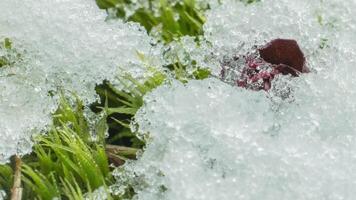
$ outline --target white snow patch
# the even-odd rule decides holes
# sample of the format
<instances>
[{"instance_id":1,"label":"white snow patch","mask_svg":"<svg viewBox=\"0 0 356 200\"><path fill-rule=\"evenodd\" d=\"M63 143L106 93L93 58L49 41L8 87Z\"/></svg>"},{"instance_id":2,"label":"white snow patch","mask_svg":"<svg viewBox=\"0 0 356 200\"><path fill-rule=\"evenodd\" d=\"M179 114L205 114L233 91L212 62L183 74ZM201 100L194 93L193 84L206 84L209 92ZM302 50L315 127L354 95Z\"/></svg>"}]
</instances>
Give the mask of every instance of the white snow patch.
<instances>
[{"instance_id":1,"label":"white snow patch","mask_svg":"<svg viewBox=\"0 0 356 200\"><path fill-rule=\"evenodd\" d=\"M1 190L0 191L0 200L4 200L6 196L6 195L5 191Z\"/></svg>"},{"instance_id":2,"label":"white snow patch","mask_svg":"<svg viewBox=\"0 0 356 200\"><path fill-rule=\"evenodd\" d=\"M146 65L159 65L159 59L149 59L155 55L155 51L151 44L152 40L139 25L130 23L126 24L120 21L105 21L106 17L105 11L100 10L93 0L0 0L0 38L10 38L14 45L14 49L21 55L21 60L11 66L5 66L0 69L0 86L1 90L0 99L0 134L3 139L0 140L0 163L4 162L14 153L23 154L31 151L30 136L30 131L35 128L43 128L50 120L50 114L56 107L55 99L50 98L48 92L53 91L68 90L76 93L88 103L96 101L94 86L106 79L115 82L115 77L123 71L128 71L135 77L143 77L147 72ZM145 55L147 59L143 61L139 59L138 53Z\"/></svg>"},{"instance_id":3,"label":"white snow patch","mask_svg":"<svg viewBox=\"0 0 356 200\"><path fill-rule=\"evenodd\" d=\"M356 8L355 2L334 0L326 2L305 0L301 1L269 0L246 7L241 3L231 1L211 11L205 28L207 40L214 46L201 54L217 56L215 61L238 54L246 55L256 45L262 45L275 38L287 38L297 40L307 58L308 65L313 71L293 79L278 77L271 91L286 87L292 87L292 98L288 101L283 100L278 96L262 91L252 91L232 86L213 78L202 81L191 81L186 84L175 82L160 87L145 97L145 104L135 116L140 134L148 138L148 143L144 152L137 161L128 162L123 170L116 170L117 185L130 185L137 192L136 199L213 199L272 199L355 199L356 176L352 173L356 170L356 103L355 81L356 71L356 37L356 23L351 11ZM323 38L327 39L327 48L319 48ZM212 69L218 72L220 66L212 65ZM322 26L318 21L318 15L322 16ZM121 192L125 188L119 187Z\"/></svg>"},{"instance_id":4,"label":"white snow patch","mask_svg":"<svg viewBox=\"0 0 356 200\"><path fill-rule=\"evenodd\" d=\"M98 188L91 193L88 193L84 195L84 200L107 200L108 198L108 193L107 189L103 186L102 186Z\"/></svg>"},{"instance_id":5,"label":"white snow patch","mask_svg":"<svg viewBox=\"0 0 356 200\"><path fill-rule=\"evenodd\" d=\"M326 94L318 93L324 89L323 82L312 81L321 78L315 77L304 81L296 82L297 87L304 87L295 93L295 102L291 103L283 102L275 103L268 99L264 91L256 92L234 87L215 79L200 81L191 81L186 85L176 82L169 86L162 86L146 97L146 104L136 115L140 134L149 134L149 144L138 161L127 164L123 173L118 173L118 184L128 184L133 186L139 199L280 199L352 199L356 194L354 188L356 186L355 177L352 172L356 170L355 123L355 107L352 101L356 96L350 97L340 101L340 97L345 93L336 91L335 98L325 99Z\"/></svg>"}]
</instances>

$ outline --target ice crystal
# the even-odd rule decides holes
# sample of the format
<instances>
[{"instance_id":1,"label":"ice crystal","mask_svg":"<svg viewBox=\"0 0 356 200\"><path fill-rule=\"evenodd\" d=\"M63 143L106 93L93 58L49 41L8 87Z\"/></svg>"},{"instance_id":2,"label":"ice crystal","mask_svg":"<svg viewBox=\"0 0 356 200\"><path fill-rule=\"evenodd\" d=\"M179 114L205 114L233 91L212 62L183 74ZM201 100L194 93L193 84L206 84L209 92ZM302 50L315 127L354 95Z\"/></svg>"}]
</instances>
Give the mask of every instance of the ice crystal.
<instances>
[{"instance_id":1,"label":"ice crystal","mask_svg":"<svg viewBox=\"0 0 356 200\"><path fill-rule=\"evenodd\" d=\"M155 54L151 44L151 39L140 26L130 23L126 24L118 20L105 21L106 13L97 8L94 0L41 0L37 1L25 0L1 0L0 5L0 38L10 38L13 44L13 49L20 55L21 59L14 61L12 65L0 67L0 85L1 89L0 100L0 134L2 138L0 144L0 163L5 161L9 156L16 153L23 154L30 150L30 130L37 127L41 128L48 123L50 112L56 108L55 100L56 96L52 100L51 96L61 90L68 90L77 94L87 103L96 100L94 86L106 79L115 82L115 77L123 71L131 72L134 77L143 77L147 70L145 66L158 64L151 57Z\"/></svg>"},{"instance_id":2,"label":"ice crystal","mask_svg":"<svg viewBox=\"0 0 356 200\"><path fill-rule=\"evenodd\" d=\"M118 182L134 189L137 199L273 199L354 199L356 185L354 172L356 168L356 106L355 102L356 48L356 23L351 11L356 8L355 3L350 1L306 1L269 0L246 6L241 3L232 1L210 11L205 29L205 38L212 44L212 48L207 48L202 54L213 56L221 65L211 65L212 71L217 72L216 77L200 81L191 81L186 84L175 82L160 87L145 97L145 104L135 116L139 134L148 140L144 153L137 160L126 164L125 171L116 174ZM275 38L295 39L304 53L307 64L312 72L295 78L277 75L270 91L254 91L241 88L222 82L219 75L222 61L226 58L232 58L237 55L247 55ZM278 95L280 91L287 92L288 99Z\"/></svg>"}]
</instances>

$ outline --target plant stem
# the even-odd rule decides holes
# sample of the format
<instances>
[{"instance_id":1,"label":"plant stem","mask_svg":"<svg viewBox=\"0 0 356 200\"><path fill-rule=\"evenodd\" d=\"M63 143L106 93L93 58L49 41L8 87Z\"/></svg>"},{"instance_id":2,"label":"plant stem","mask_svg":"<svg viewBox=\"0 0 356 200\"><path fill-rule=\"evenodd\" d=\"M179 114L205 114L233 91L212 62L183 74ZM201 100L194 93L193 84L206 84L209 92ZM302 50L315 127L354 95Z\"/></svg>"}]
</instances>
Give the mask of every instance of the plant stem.
<instances>
[{"instance_id":1,"label":"plant stem","mask_svg":"<svg viewBox=\"0 0 356 200\"><path fill-rule=\"evenodd\" d=\"M11 200L21 200L22 198L22 190L23 190L21 186L21 170L22 162L21 158L17 155L15 157L15 167L14 172L15 170L14 177L14 181L13 186L11 192L12 192L11 196Z\"/></svg>"},{"instance_id":2,"label":"plant stem","mask_svg":"<svg viewBox=\"0 0 356 200\"><path fill-rule=\"evenodd\" d=\"M136 154L138 150L139 149L128 147L126 147L114 145L106 145L106 153L109 159L110 163L114 164L116 166L120 166L124 164L126 159L134 159L136 158Z\"/></svg>"},{"instance_id":3,"label":"plant stem","mask_svg":"<svg viewBox=\"0 0 356 200\"><path fill-rule=\"evenodd\" d=\"M107 144L106 147L106 152L109 152L118 155L126 157L131 159L135 159L138 149L130 147L120 146Z\"/></svg>"}]
</instances>

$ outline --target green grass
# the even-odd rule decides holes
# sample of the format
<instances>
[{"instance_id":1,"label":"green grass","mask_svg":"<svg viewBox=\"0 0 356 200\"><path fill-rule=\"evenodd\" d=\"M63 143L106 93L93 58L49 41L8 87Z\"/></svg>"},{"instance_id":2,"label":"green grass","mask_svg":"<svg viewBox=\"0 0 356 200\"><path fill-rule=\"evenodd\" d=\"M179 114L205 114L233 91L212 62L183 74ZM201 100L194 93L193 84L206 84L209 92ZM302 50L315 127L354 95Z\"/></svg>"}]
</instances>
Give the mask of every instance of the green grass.
<instances>
[{"instance_id":1,"label":"green grass","mask_svg":"<svg viewBox=\"0 0 356 200\"><path fill-rule=\"evenodd\" d=\"M3 52L4 55L1 55L0 58L0 68L13 65L17 60L21 59L21 58L20 54L15 51L17 50L14 50L11 40L8 38L4 38L2 42L0 44L0 52Z\"/></svg>"},{"instance_id":2,"label":"green grass","mask_svg":"<svg viewBox=\"0 0 356 200\"><path fill-rule=\"evenodd\" d=\"M127 21L136 22L144 26L148 33L155 32L154 35L158 35L158 39L160 39L164 42L170 42L182 36L188 35L191 36L197 36L203 34L203 30L202 27L205 21L204 12L203 8L199 8L195 0L183 0L179 3L174 5L169 4L166 0L160 0L158 9L157 11L152 7L147 8L143 6L135 11L134 14L126 18L125 7L133 3L129 0L97 0L98 6L102 9L115 8L117 17L125 19ZM153 0L147 0L152 4Z\"/></svg>"},{"instance_id":3,"label":"green grass","mask_svg":"<svg viewBox=\"0 0 356 200\"><path fill-rule=\"evenodd\" d=\"M0 165L0 189L4 190L7 194L9 194L11 190L13 182L13 174L14 174L11 166L9 165Z\"/></svg>"},{"instance_id":4,"label":"green grass","mask_svg":"<svg viewBox=\"0 0 356 200\"><path fill-rule=\"evenodd\" d=\"M104 112L106 117L106 121L108 125L110 135L106 142L112 144L137 148L141 148L144 146L144 142L136 137L136 134L131 131L130 124L134 116L138 110L143 104L143 96L158 86L162 84L166 77L160 72L156 72L142 84L131 76L127 74L119 78L122 85L126 85L125 90L119 90L112 86L109 82L105 82L104 84L97 87L97 92L101 97L101 103L98 103L91 106L98 112Z\"/></svg>"},{"instance_id":5,"label":"green grass","mask_svg":"<svg viewBox=\"0 0 356 200\"><path fill-rule=\"evenodd\" d=\"M125 10L131 5L134 4L132 0L96 0L98 6L102 9L114 9L116 13L116 17L124 19L126 21L136 22L140 24L150 33L162 41L166 43L176 40L183 36L198 36L203 34L203 26L206 20L204 12L211 8L208 4L204 7L200 7L195 0L182 0L176 4L170 4L168 0L147 0L149 7L142 6L138 6L138 8L132 15L128 16ZM239 0L247 4L259 2L261 0ZM155 7L156 4L158 4L158 8Z\"/></svg>"},{"instance_id":6,"label":"green grass","mask_svg":"<svg viewBox=\"0 0 356 200\"><path fill-rule=\"evenodd\" d=\"M46 135L39 135L34 138L36 142L33 153L23 159L25 163L22 169L23 176L24 194L24 199L51 199L58 196L62 199L80 199L85 193L90 192L102 186L106 186L110 184L112 180L110 172L109 162L105 150L105 145L104 140L92 141L89 126L84 116L83 105L81 101L77 98L73 107L66 98L62 97L60 105L54 116L54 125Z\"/></svg>"},{"instance_id":7,"label":"green grass","mask_svg":"<svg viewBox=\"0 0 356 200\"><path fill-rule=\"evenodd\" d=\"M84 114L84 106L82 101L73 94L67 97L62 93L59 107L53 115L53 125L50 129L47 134L38 135L34 137L35 144L33 148L33 153L22 158L24 163L22 170L22 182L24 190L23 195L23 199L52 199L56 197L63 199L83 199L83 195L101 187L106 190L115 182L110 172L114 169L109 164L121 165L128 159L136 159L137 147L142 148L144 144L142 140L139 140L129 127L130 120L143 103L143 96L150 91L159 85L165 80L165 76L161 73L157 72L152 77L147 79L144 83L140 83L129 75L120 78L123 84L127 85L125 91L118 90L111 86L108 86L112 91L98 89L98 93L103 92L106 97L102 106L95 106L103 115L97 115L103 117L96 123L90 125ZM9 195L12 183L7 180L13 180L13 171L11 165L2 165L0 168L0 188L3 188ZM107 124L107 119L112 119L117 125L121 126L121 131L116 133L112 138L106 138ZM125 147L107 144L122 140L125 136L131 139L133 147ZM109 107L109 98L115 98L115 102L121 102L113 107ZM108 192L107 194L109 199L119 199L122 197L117 196L113 196ZM129 198L132 194L128 193L126 194ZM124 118L119 118L120 115L124 115ZM109 91L113 94L108 95Z\"/></svg>"},{"instance_id":8,"label":"green grass","mask_svg":"<svg viewBox=\"0 0 356 200\"><path fill-rule=\"evenodd\" d=\"M4 52L8 51L12 49L12 43L9 38L4 38L2 42L0 44L0 50L4 51ZM0 59L0 66L3 66L8 63L6 61L6 56L1 56Z\"/></svg>"},{"instance_id":9,"label":"green grass","mask_svg":"<svg viewBox=\"0 0 356 200\"><path fill-rule=\"evenodd\" d=\"M133 148L122 148L110 145L110 148L106 148L105 137L103 136L96 137L98 140L92 140L92 133L90 130L88 122L84 115L83 104L78 98L72 97L75 101L72 103L66 98L62 96L59 108L53 116L53 125L46 135L38 135L34 137L35 144L33 148L33 153L22 158L24 163L22 167L22 173L23 199L37 199L50 200L56 197L62 199L83 199L83 195L91 192L100 187L104 187L107 190L114 180L111 174L113 169L110 165L109 157L115 156L123 161L127 159L134 159L137 150ZM8 195L11 193L12 182L14 173L12 165L0 165L0 188L4 189ZM119 199L122 197L113 196L108 192L108 199ZM94 129L97 130L102 130L103 132L95 131L99 135L104 135L103 129Z\"/></svg>"}]
</instances>

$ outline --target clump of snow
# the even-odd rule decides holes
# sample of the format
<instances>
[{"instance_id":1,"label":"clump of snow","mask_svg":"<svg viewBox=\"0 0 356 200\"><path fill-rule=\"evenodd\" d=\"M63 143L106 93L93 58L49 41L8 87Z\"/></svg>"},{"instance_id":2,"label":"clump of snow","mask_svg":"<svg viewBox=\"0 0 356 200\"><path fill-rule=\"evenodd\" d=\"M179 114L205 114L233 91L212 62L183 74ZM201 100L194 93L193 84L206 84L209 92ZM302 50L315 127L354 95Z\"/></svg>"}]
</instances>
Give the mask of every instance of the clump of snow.
<instances>
[{"instance_id":1,"label":"clump of snow","mask_svg":"<svg viewBox=\"0 0 356 200\"><path fill-rule=\"evenodd\" d=\"M339 97L345 93L338 88L333 92L336 97L325 98L326 94L323 77L316 77L296 82L295 102L274 102L267 98L265 92L256 92L234 87L215 79L200 81L191 81L186 85L176 82L169 86L162 86L146 97L144 106L136 116L140 134L149 134L149 142L143 154L138 160L127 165L124 172L117 175L127 177L120 178L118 184L128 183L136 190L138 199L277 199L320 199L324 198L333 199L340 197L351 199L356 195L354 190L356 177L352 173L356 168L355 127L355 108L352 100L356 98L355 94L341 102Z\"/></svg>"},{"instance_id":2,"label":"clump of snow","mask_svg":"<svg viewBox=\"0 0 356 200\"><path fill-rule=\"evenodd\" d=\"M0 163L6 162L11 155L17 154L22 155L31 152L31 135L36 131L36 128L43 128L49 121L49 115L54 106L54 102L43 89L39 85L33 84L33 81L28 79L31 77L13 76L0 77L0 91L1 89L0 98L0 134L1 138L0 143Z\"/></svg>"},{"instance_id":3,"label":"clump of snow","mask_svg":"<svg viewBox=\"0 0 356 200\"><path fill-rule=\"evenodd\" d=\"M320 7L320 1L290 1L284 0L279 2L275 1L265 1L246 6L241 2L231 0L208 12L207 17L207 22L204 26L205 36L208 41L212 42L213 46L217 49L220 56L226 56L232 53L237 54L246 54L252 48L259 45L263 45L272 40L278 38L290 38L298 41L299 45L304 48L305 53L310 54L317 48L321 38L326 37L322 27L318 22L316 12Z\"/></svg>"},{"instance_id":4,"label":"clump of snow","mask_svg":"<svg viewBox=\"0 0 356 200\"><path fill-rule=\"evenodd\" d=\"M204 38L200 41L200 45L195 54L197 58L197 65L210 68L214 75L219 75L221 68L216 67L216 62L223 62L224 59L230 59L236 56L249 55L258 48L277 38L290 39L296 40L307 58L315 58L320 52L320 47L327 47L336 43L341 43L339 39L343 38L345 44L350 45L345 41L353 40L348 31L354 28L355 21L352 16L352 10L351 8L355 6L353 2L334 0L325 2L317 0L313 1L295 1L291 2L286 0L280 2L272 1L262 1L247 5L242 2L234 0L226 0L219 6L207 11L207 20L204 26ZM308 61L311 68L316 67L312 61Z\"/></svg>"},{"instance_id":5,"label":"clump of snow","mask_svg":"<svg viewBox=\"0 0 356 200\"><path fill-rule=\"evenodd\" d=\"M247 7L242 3L230 2L212 10L208 18L205 37L212 45L211 49L206 49L205 55L214 54L217 60L236 55L246 55L254 48L276 38L296 39L306 56L307 66L313 71L296 78L285 76L277 77L270 91L252 91L230 85L216 78L212 78L201 81L191 81L186 84L174 81L170 84L163 85L145 97L145 103L135 116L140 136L147 138L147 146L138 160L127 163L123 169L116 172L117 184L131 187L135 190L137 199L266 199L353 199L356 194L356 177L353 173L356 169L356 106L355 102L356 48L355 42L356 26L351 10L356 8L355 3L335 0L329 1L302 1L270 0L254 4ZM287 99L275 94L286 89L292 91ZM212 69L218 72L221 66L211 65ZM118 187L121 192L128 188Z\"/></svg>"},{"instance_id":6,"label":"clump of snow","mask_svg":"<svg viewBox=\"0 0 356 200\"><path fill-rule=\"evenodd\" d=\"M2 27L0 31L0 36L12 38L15 44L21 44L20 48L25 50L27 54L33 62L26 65L23 73L34 70L38 73L43 73L43 77L38 77L43 79L55 87L61 86L69 90L77 92L82 96L93 99L94 93L92 89L95 85L105 79L112 80L117 74L119 67L129 70L138 70L141 62L138 58L138 53L148 56L153 49L150 43L152 41L140 25L130 23L126 24L120 21L105 21L106 15L104 11L99 10L94 1L79 0L71 1L62 0L58 1L14 1L6 0L1 2L0 23ZM12 14L16 9L16 15Z\"/></svg>"},{"instance_id":7,"label":"clump of snow","mask_svg":"<svg viewBox=\"0 0 356 200\"><path fill-rule=\"evenodd\" d=\"M0 200L4 200L6 198L6 194L5 191L1 190L0 191Z\"/></svg>"},{"instance_id":8,"label":"clump of snow","mask_svg":"<svg viewBox=\"0 0 356 200\"><path fill-rule=\"evenodd\" d=\"M103 186L101 187L100 187L95 190L91 193L88 193L84 195L84 200L107 200L108 198L108 193L107 189Z\"/></svg>"},{"instance_id":9,"label":"clump of snow","mask_svg":"<svg viewBox=\"0 0 356 200\"><path fill-rule=\"evenodd\" d=\"M106 79L115 82L115 77L123 71L131 73L135 77L144 77L147 72L145 65L154 66L159 65L159 59L155 59L156 52L151 44L152 40L141 27L136 24L114 20L106 21L106 13L98 8L94 0L56 0L52 1L42 0L35 1L27 0L1 0L0 5L0 38L10 38L13 44L13 49L20 54L21 59L10 66L0 67L0 85L1 89L0 100L0 137L0 163L6 161L9 156L16 153L21 154L30 151L30 131L37 127L41 128L48 123L50 114L56 107L55 101L58 97L49 97L62 89L76 92L87 104L96 100L94 86ZM19 143L27 144L23 148Z\"/></svg>"}]
</instances>

